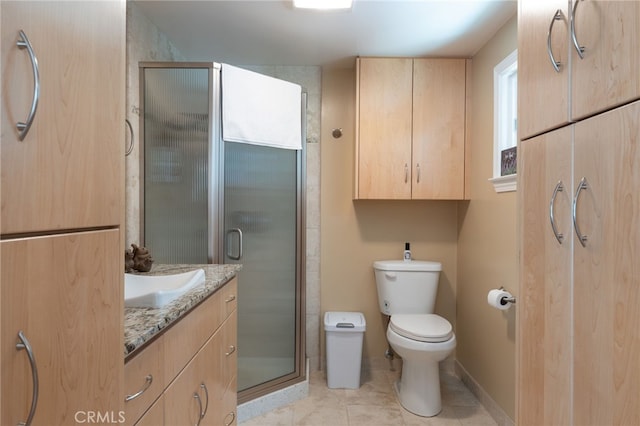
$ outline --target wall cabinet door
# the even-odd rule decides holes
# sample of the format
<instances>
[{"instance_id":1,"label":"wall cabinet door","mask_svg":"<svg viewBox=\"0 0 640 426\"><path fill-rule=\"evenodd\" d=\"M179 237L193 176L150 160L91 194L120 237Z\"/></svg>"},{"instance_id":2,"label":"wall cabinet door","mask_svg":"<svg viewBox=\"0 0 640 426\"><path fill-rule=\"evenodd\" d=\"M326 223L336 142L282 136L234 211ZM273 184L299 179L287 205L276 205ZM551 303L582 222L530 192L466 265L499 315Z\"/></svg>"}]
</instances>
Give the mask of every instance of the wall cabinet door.
<instances>
[{"instance_id":1,"label":"wall cabinet door","mask_svg":"<svg viewBox=\"0 0 640 426\"><path fill-rule=\"evenodd\" d=\"M577 195L576 216L577 229L587 238L583 247L576 237L574 244L573 274L574 278L573 309L574 313L574 395L573 422L578 425L623 425L640 424L640 406L637 399L640 394L640 271L638 260L640 248L640 133L640 101L575 124L574 183L585 177L587 186Z\"/></svg>"},{"instance_id":2,"label":"wall cabinet door","mask_svg":"<svg viewBox=\"0 0 640 426\"><path fill-rule=\"evenodd\" d=\"M413 59L409 58L358 58L356 132L355 199L411 199L412 104Z\"/></svg>"},{"instance_id":3,"label":"wall cabinet door","mask_svg":"<svg viewBox=\"0 0 640 426\"><path fill-rule=\"evenodd\" d=\"M637 258L640 247L640 174L637 169L640 159L640 101L521 143L521 187L519 196L521 220L521 254L520 299L518 314L518 424L527 425L547 424L618 425L640 424L640 408L638 404L640 368L640 275ZM558 181L565 184L563 190L554 193ZM556 238L552 224L563 238Z\"/></svg>"},{"instance_id":4,"label":"wall cabinet door","mask_svg":"<svg viewBox=\"0 0 640 426\"><path fill-rule=\"evenodd\" d=\"M571 127L566 127L520 143L519 183L518 194L521 232L520 259L520 287L517 313L518 317L517 346L518 359L517 384L518 388L517 407L517 425L570 425L571 405L571 367L572 361L571 324L571 305L572 289L571 270L573 235L571 216L572 185L571 164L572 160ZM551 224L556 228L557 239ZM553 223L550 216L553 211Z\"/></svg>"},{"instance_id":5,"label":"wall cabinet door","mask_svg":"<svg viewBox=\"0 0 640 426\"><path fill-rule=\"evenodd\" d=\"M640 51L640 2L636 1L582 0L574 0L575 39L584 50L581 59L575 46L571 48L572 60L572 118L576 120L640 98L640 55L636 52Z\"/></svg>"},{"instance_id":6,"label":"wall cabinet door","mask_svg":"<svg viewBox=\"0 0 640 426\"><path fill-rule=\"evenodd\" d=\"M520 139L569 123L569 8L567 0L523 0L518 2L518 130ZM557 63L557 71L553 66L549 54L549 46Z\"/></svg>"},{"instance_id":7,"label":"wall cabinet door","mask_svg":"<svg viewBox=\"0 0 640 426\"><path fill-rule=\"evenodd\" d=\"M1 2L1 77L2 81L1 190L0 234L9 234L115 225L120 222L125 128L124 118L125 64L125 1L102 2ZM17 47L20 29L24 31L33 49L39 69L39 100L31 128L23 140L19 140L16 122L27 120L34 95L34 75L28 49Z\"/></svg>"},{"instance_id":8,"label":"wall cabinet door","mask_svg":"<svg viewBox=\"0 0 640 426\"><path fill-rule=\"evenodd\" d=\"M123 408L123 359L122 348L123 296L120 231L114 230L86 232L1 241L0 245L1 255L1 303L2 414L1 425L15 425L26 420L32 398L32 374L26 350L16 350L18 332L22 331L32 346L39 379L39 397L33 425L74 424L88 411L106 413L116 419Z\"/></svg>"},{"instance_id":9,"label":"wall cabinet door","mask_svg":"<svg viewBox=\"0 0 640 426\"><path fill-rule=\"evenodd\" d=\"M414 59L413 89L412 176L412 199L463 199L465 195L465 139L466 59Z\"/></svg>"}]
</instances>

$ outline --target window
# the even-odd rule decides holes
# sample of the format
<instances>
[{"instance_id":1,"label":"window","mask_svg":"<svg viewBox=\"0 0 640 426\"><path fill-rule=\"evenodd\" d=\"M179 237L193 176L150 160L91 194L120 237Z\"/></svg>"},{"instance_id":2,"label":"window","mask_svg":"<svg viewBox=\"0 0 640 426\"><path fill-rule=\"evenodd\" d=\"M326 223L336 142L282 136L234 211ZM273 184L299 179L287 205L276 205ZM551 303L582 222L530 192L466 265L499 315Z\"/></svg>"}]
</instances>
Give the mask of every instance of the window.
<instances>
[{"instance_id":1,"label":"window","mask_svg":"<svg viewBox=\"0 0 640 426\"><path fill-rule=\"evenodd\" d=\"M517 110L517 50L515 50L497 65L494 69L494 145L493 176L490 180L493 184L496 192L516 191L516 185Z\"/></svg>"}]
</instances>

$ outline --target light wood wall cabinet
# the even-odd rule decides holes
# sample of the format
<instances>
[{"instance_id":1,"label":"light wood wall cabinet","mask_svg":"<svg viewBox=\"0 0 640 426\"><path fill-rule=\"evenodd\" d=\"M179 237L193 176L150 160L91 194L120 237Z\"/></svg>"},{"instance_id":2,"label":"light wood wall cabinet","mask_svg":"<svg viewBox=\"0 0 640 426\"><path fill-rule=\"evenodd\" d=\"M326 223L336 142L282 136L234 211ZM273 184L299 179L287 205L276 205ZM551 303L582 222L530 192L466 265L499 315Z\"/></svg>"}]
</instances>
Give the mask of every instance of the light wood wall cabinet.
<instances>
[{"instance_id":1,"label":"light wood wall cabinet","mask_svg":"<svg viewBox=\"0 0 640 426\"><path fill-rule=\"evenodd\" d=\"M630 53L638 51L640 36L640 1L576 0L524 0L519 2L518 23L519 49L518 53L519 104L518 123L520 139L524 139L640 98L640 56Z\"/></svg>"},{"instance_id":2,"label":"light wood wall cabinet","mask_svg":"<svg viewBox=\"0 0 640 426\"><path fill-rule=\"evenodd\" d=\"M519 187L522 225L520 310L519 315L519 368L518 425L556 424L597 425L623 425L640 424L640 406L636 403L640 390L640 334L637 329L640 319L640 275L637 270L637 257L640 247L640 175L634 170L640 162L640 103L636 102L526 141L521 143L523 185Z\"/></svg>"},{"instance_id":3,"label":"light wood wall cabinet","mask_svg":"<svg viewBox=\"0 0 640 426\"><path fill-rule=\"evenodd\" d=\"M124 213L124 140L125 40L126 2L122 0L105 2L1 2L0 78L2 82L2 133L0 139L0 262L1 370L0 424L64 425L82 423L98 418L103 422L118 422L123 408L123 249L121 221Z\"/></svg>"},{"instance_id":4,"label":"light wood wall cabinet","mask_svg":"<svg viewBox=\"0 0 640 426\"><path fill-rule=\"evenodd\" d=\"M467 59L357 58L357 73L356 154L354 199L464 199L466 195L465 186L465 168L467 155L465 131L467 91Z\"/></svg>"},{"instance_id":5,"label":"light wood wall cabinet","mask_svg":"<svg viewBox=\"0 0 640 426\"><path fill-rule=\"evenodd\" d=\"M524 0L519 3L519 123L520 129L518 189L520 240L520 287L517 317L517 392L516 423L523 426L546 424L579 425L640 425L640 406L636 402L640 391L640 331L640 278L636 258L640 248L640 174L636 171L640 158L640 114L638 60L638 33L640 2L583 1L564 4ZM531 36L534 27L548 35L553 54L563 63L556 74L539 71L536 57L548 53L538 45L547 41ZM578 46L584 46L584 59L580 59L573 43L575 33ZM568 100L558 111L553 101L566 95ZM550 32L549 27L557 6L560 10ZM540 19L549 13L545 30ZM556 36L566 44L556 48ZM560 78L569 85L559 86L556 78Z\"/></svg>"},{"instance_id":6,"label":"light wood wall cabinet","mask_svg":"<svg viewBox=\"0 0 640 426\"><path fill-rule=\"evenodd\" d=\"M236 414L237 392L236 378L237 366L237 278L226 284L156 339L125 363L125 392L128 396L125 408L126 425L180 425L184 424L213 425L237 425Z\"/></svg>"}]
</instances>

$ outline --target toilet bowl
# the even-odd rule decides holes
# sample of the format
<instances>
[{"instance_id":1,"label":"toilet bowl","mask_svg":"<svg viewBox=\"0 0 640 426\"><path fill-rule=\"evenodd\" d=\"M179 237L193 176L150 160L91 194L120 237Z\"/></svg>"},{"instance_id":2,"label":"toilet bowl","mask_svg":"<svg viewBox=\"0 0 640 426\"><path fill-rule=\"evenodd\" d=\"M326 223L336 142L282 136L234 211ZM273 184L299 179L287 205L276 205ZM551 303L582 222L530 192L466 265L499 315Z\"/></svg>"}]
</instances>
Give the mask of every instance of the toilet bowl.
<instances>
[{"instance_id":1,"label":"toilet bowl","mask_svg":"<svg viewBox=\"0 0 640 426\"><path fill-rule=\"evenodd\" d=\"M387 339L392 348L403 360L401 379L395 385L399 400L404 408L417 415L429 417L437 415L442 409L439 375L439 362L445 359L455 349L456 339L449 322L443 318L433 314L411 315L392 315L386 334Z\"/></svg>"},{"instance_id":2,"label":"toilet bowl","mask_svg":"<svg viewBox=\"0 0 640 426\"><path fill-rule=\"evenodd\" d=\"M428 417L437 415L442 409L439 376L439 363L452 353L456 346L456 339L451 325L446 319L434 314L435 301L441 264L437 262L419 261L391 261L374 261L374 265L380 309L383 314L390 316L386 337L391 347L402 359L402 374L395 386L401 405L409 411L415 414Z\"/></svg>"}]
</instances>

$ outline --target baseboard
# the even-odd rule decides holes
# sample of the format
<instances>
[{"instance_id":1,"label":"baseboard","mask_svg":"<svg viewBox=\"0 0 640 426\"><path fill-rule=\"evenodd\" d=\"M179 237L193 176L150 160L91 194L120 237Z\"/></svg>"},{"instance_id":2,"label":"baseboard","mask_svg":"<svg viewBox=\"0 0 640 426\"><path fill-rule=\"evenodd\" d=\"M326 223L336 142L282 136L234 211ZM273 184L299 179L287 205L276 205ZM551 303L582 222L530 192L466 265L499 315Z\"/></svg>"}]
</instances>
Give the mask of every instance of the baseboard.
<instances>
[{"instance_id":1,"label":"baseboard","mask_svg":"<svg viewBox=\"0 0 640 426\"><path fill-rule=\"evenodd\" d=\"M309 358L306 361L306 375L304 381L244 403L237 406L237 414L238 424L271 411L288 404L307 397L309 393Z\"/></svg>"},{"instance_id":2,"label":"baseboard","mask_svg":"<svg viewBox=\"0 0 640 426\"><path fill-rule=\"evenodd\" d=\"M496 422L500 426L515 426L514 422L495 401L472 377L456 359L455 362L455 373L465 385L474 395Z\"/></svg>"}]
</instances>

